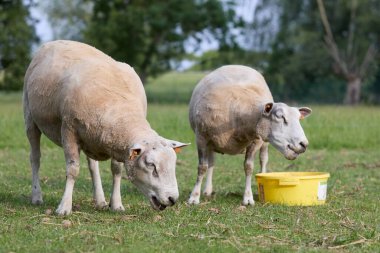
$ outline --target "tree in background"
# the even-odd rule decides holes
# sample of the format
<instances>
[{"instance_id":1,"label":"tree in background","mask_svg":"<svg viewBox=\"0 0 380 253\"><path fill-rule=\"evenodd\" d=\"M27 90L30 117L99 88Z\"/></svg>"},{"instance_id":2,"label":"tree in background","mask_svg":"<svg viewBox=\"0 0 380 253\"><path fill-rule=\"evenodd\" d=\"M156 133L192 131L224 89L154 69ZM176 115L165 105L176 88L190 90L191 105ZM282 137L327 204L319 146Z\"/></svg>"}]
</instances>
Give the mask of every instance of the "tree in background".
<instances>
[{"instance_id":1,"label":"tree in background","mask_svg":"<svg viewBox=\"0 0 380 253\"><path fill-rule=\"evenodd\" d=\"M79 41L83 41L83 30L86 29L91 19L93 7L94 3L92 1L82 0L51 0L47 1L40 1L39 5L41 9L47 13L48 19L52 29L54 39L63 39Z\"/></svg>"},{"instance_id":2,"label":"tree in background","mask_svg":"<svg viewBox=\"0 0 380 253\"><path fill-rule=\"evenodd\" d=\"M32 45L37 39L33 25L35 21L30 17L29 8L33 3L32 1L13 0L9 1L0 1L0 80L0 90L20 90L23 86L23 78L27 67L30 61L30 53Z\"/></svg>"},{"instance_id":3,"label":"tree in background","mask_svg":"<svg viewBox=\"0 0 380 253\"><path fill-rule=\"evenodd\" d=\"M268 53L267 68L263 69L268 83L276 100L280 100L291 101L295 100L299 102L311 101L323 97L324 101L319 102L335 102L336 94L330 96L331 93L340 93L329 91L329 95L325 93L326 87L326 80L335 83L334 77L330 74L328 56L324 50L317 22L315 20L316 12L314 6L309 3L313 1L292 1L267 0L259 2L255 12L255 18L252 29L256 30L257 27L261 27L260 32L254 32L259 45L255 45Z\"/></svg>"},{"instance_id":4,"label":"tree in background","mask_svg":"<svg viewBox=\"0 0 380 253\"><path fill-rule=\"evenodd\" d=\"M349 19L344 30L344 37L337 33L335 37L327 16L323 0L317 0L319 10L321 18L325 31L325 42L328 51L335 63L334 67L337 73L347 81L347 88L344 101L346 104L355 105L360 102L362 85L363 80L368 75L371 64L373 64L378 52L377 47L380 41L379 32L380 21L379 18L380 10L377 3L373 1L360 1L361 5L355 0L350 1L350 6L345 7L350 10L347 16L341 18ZM335 38L339 36L341 41L339 46ZM336 12L336 5L333 11ZM346 4L346 1L340 4Z\"/></svg>"},{"instance_id":5,"label":"tree in background","mask_svg":"<svg viewBox=\"0 0 380 253\"><path fill-rule=\"evenodd\" d=\"M244 0L191 0L187 1L175 0L53 0L38 2L47 13L52 26L55 39L69 39L83 41L93 45L120 61L126 62L134 67L142 79L173 69L184 59L189 59L200 63L192 69L202 70L213 69L226 64L242 64L251 66L263 72L273 93L277 100L305 102L336 103L344 101L350 104L357 104L362 97L367 102L380 101L379 81L380 71L380 59L377 50L379 45L380 23L380 5L374 0L303 0L299 1L267 0L248 1ZM29 60L31 46L36 39L33 26L36 21L30 18L29 10L34 0L9 0L0 2L0 89L13 90L22 88L22 78ZM203 52L207 47L207 40L218 47L195 58L193 52ZM245 23L236 13L246 13L253 12L253 19Z\"/></svg>"},{"instance_id":6,"label":"tree in background","mask_svg":"<svg viewBox=\"0 0 380 253\"><path fill-rule=\"evenodd\" d=\"M257 1L243 0L234 0L235 4L233 7L240 22L234 27L232 27L232 31L237 35L235 42L232 46L223 48L218 50L210 50L203 53L190 59L197 63L190 69L195 70L212 70L224 65L233 64L238 64L250 66L262 72L268 67L268 58L270 54L270 49L271 43L277 32L276 26L277 26L273 20L275 16L276 18L277 6L272 5L273 9L267 8L269 6L265 4L257 4Z\"/></svg>"},{"instance_id":7,"label":"tree in background","mask_svg":"<svg viewBox=\"0 0 380 253\"><path fill-rule=\"evenodd\" d=\"M94 2L94 7L91 21L84 31L85 41L95 46L120 61L126 62L135 68L137 72L144 81L149 75L155 75L170 70L173 63L182 60L187 53L185 46L190 40L194 41L193 45L199 45L204 38L218 40L220 49L226 48L234 44L234 38L228 31L238 23L232 7L232 1L202 0L190 0L186 1L176 0L160 0L156 1L144 0L137 1L109 0L99 0Z\"/></svg>"},{"instance_id":8,"label":"tree in background","mask_svg":"<svg viewBox=\"0 0 380 253\"><path fill-rule=\"evenodd\" d=\"M238 47L228 48L221 50L211 50L204 52L201 56L197 57L189 58L197 63L191 67L191 70L196 71L202 71L213 70L220 67L224 65L237 64L249 66L253 67L259 71L263 71L266 69L269 55L267 52L263 51L246 50Z\"/></svg>"},{"instance_id":9,"label":"tree in background","mask_svg":"<svg viewBox=\"0 0 380 253\"><path fill-rule=\"evenodd\" d=\"M268 67L265 71L272 89L280 99L290 100L295 99L299 101L306 100L318 102L333 102L344 101L350 104L359 103L360 93L352 97L350 82L345 83L340 78L343 74L341 66L331 55L332 44L326 44L324 39L325 29L321 20L318 4L315 0L292 1L270 0L261 0L256 9L257 14L272 13L271 19L256 20L255 25L261 27L270 27L256 36L265 36L270 39ZM377 62L368 60L368 49L370 44L378 45L380 32L380 7L376 1L368 0L358 1L354 8L355 14L353 15L352 1L338 0L325 0L327 15L332 25L330 29L334 39L335 47L339 49L340 63L345 62L348 73L361 73L361 83L370 80L374 73L370 67L376 68ZM267 35L267 33L274 33L274 37ZM348 100L356 96L355 100Z\"/></svg>"}]
</instances>

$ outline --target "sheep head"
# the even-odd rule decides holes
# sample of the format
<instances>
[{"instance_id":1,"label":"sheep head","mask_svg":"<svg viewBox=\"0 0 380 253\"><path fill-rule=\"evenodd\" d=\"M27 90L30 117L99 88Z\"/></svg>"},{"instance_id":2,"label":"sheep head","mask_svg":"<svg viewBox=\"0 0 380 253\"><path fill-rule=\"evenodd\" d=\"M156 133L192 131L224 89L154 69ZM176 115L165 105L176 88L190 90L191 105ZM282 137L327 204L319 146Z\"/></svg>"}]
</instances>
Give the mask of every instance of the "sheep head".
<instances>
[{"instance_id":1,"label":"sheep head","mask_svg":"<svg viewBox=\"0 0 380 253\"><path fill-rule=\"evenodd\" d=\"M174 205L178 198L179 194L175 171L176 165L176 154L180 148L189 145L184 143L165 139L160 137L154 140L147 140L134 144L129 150L129 154L125 162L128 178L149 200L152 207L157 210L163 210L168 206Z\"/></svg>"},{"instance_id":2,"label":"sheep head","mask_svg":"<svg viewBox=\"0 0 380 253\"><path fill-rule=\"evenodd\" d=\"M257 132L262 139L269 142L289 160L293 160L297 158L299 154L305 152L308 145L309 144L302 127L300 123L300 120L307 117L311 114L311 109L306 107L297 108L295 107L291 107L283 103L268 103L263 105L262 116L257 125Z\"/></svg>"}]
</instances>

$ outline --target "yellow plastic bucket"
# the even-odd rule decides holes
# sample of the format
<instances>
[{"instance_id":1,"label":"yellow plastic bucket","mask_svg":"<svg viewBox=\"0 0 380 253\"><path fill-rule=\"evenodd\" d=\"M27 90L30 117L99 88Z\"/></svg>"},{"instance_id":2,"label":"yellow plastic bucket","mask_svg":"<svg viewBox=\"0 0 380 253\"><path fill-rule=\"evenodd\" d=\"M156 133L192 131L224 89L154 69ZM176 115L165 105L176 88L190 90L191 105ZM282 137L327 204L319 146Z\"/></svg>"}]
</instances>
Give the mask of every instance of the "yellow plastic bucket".
<instances>
[{"instance_id":1,"label":"yellow plastic bucket","mask_svg":"<svg viewBox=\"0 0 380 253\"><path fill-rule=\"evenodd\" d=\"M307 206L314 205L320 205L326 203L327 189L327 181L330 176L330 173L320 172L277 172L273 173L262 173L256 174L256 178L258 189L258 193L260 202L278 203L278 204Z\"/></svg>"}]
</instances>

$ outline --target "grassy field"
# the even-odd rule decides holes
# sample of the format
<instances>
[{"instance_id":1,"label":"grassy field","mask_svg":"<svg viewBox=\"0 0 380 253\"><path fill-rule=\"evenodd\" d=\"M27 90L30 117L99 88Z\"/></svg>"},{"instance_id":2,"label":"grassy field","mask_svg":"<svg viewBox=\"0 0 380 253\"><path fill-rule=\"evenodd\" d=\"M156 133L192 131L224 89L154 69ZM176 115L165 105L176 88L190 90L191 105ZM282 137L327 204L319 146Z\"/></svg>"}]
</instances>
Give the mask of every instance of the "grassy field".
<instances>
[{"instance_id":1,"label":"grassy field","mask_svg":"<svg viewBox=\"0 0 380 253\"><path fill-rule=\"evenodd\" d=\"M180 191L180 200L175 206L162 212L155 212L140 193L125 179L122 188L122 195L126 213L94 210L90 176L83 156L80 176L76 184L74 194L74 213L68 217L60 217L46 213L56 208L62 196L65 183L63 151L45 138L42 142L41 178L45 204L41 206L32 206L29 201L31 190L31 174L29 166L29 148L24 132L20 94L0 95L0 248L0 252L295 252L380 252L380 246L380 107L347 107L313 106L313 115L302 123L311 144L307 152L294 161L287 161L274 149L270 148L269 171L328 171L331 175L328 184L327 205L314 207L291 207L258 203L245 209L239 208L244 188L243 156L217 156L214 183L215 197L210 200L201 199L200 206L187 206L186 201L196 179L196 148L193 144L178 155L177 175ZM164 137L194 144L194 136L188 124L186 105L150 104L148 116L152 126ZM102 162L101 171L105 193L109 196L112 182L109 163ZM71 227L62 225L65 220L71 221ZM252 191L257 192L255 182Z\"/></svg>"},{"instance_id":2,"label":"grassy field","mask_svg":"<svg viewBox=\"0 0 380 253\"><path fill-rule=\"evenodd\" d=\"M172 104L184 103L188 104L194 87L202 78L206 73L198 72L185 72L181 73L169 72L155 79L148 79L147 84L145 88L148 99L150 103L156 103L163 104L167 103Z\"/></svg>"}]
</instances>

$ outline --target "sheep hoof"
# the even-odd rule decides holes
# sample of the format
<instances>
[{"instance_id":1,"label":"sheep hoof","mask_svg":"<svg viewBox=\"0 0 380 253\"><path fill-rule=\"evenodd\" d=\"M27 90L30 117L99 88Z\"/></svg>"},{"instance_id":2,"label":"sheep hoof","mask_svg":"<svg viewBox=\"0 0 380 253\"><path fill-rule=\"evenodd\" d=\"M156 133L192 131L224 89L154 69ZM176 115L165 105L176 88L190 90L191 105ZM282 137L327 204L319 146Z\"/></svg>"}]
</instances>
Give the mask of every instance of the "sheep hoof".
<instances>
[{"instance_id":1,"label":"sheep hoof","mask_svg":"<svg viewBox=\"0 0 380 253\"><path fill-rule=\"evenodd\" d=\"M62 199L62 200L55 212L56 212L57 215L62 216L68 215L71 214L72 210L72 202L64 199Z\"/></svg>"},{"instance_id":2,"label":"sheep hoof","mask_svg":"<svg viewBox=\"0 0 380 253\"><path fill-rule=\"evenodd\" d=\"M43 202L41 191L33 191L32 193L31 200L32 204L36 205L40 205L44 203Z\"/></svg>"},{"instance_id":3,"label":"sheep hoof","mask_svg":"<svg viewBox=\"0 0 380 253\"><path fill-rule=\"evenodd\" d=\"M98 210L107 210L109 207L106 201L102 202L96 203L95 208Z\"/></svg>"},{"instance_id":4,"label":"sheep hoof","mask_svg":"<svg viewBox=\"0 0 380 253\"><path fill-rule=\"evenodd\" d=\"M67 209L59 207L58 208L56 211L56 214L60 216L64 216L72 214L71 213L71 209Z\"/></svg>"},{"instance_id":5,"label":"sheep hoof","mask_svg":"<svg viewBox=\"0 0 380 253\"><path fill-rule=\"evenodd\" d=\"M116 207L112 207L111 205L111 210L115 212L124 212L125 210L124 206L122 205L120 205Z\"/></svg>"},{"instance_id":6,"label":"sheep hoof","mask_svg":"<svg viewBox=\"0 0 380 253\"><path fill-rule=\"evenodd\" d=\"M213 191L204 191L203 194L205 198L210 199L214 197L215 196L215 192Z\"/></svg>"},{"instance_id":7,"label":"sheep hoof","mask_svg":"<svg viewBox=\"0 0 380 253\"><path fill-rule=\"evenodd\" d=\"M198 205L200 202L199 197L195 197L191 196L188 201L188 204L193 205Z\"/></svg>"},{"instance_id":8,"label":"sheep hoof","mask_svg":"<svg viewBox=\"0 0 380 253\"><path fill-rule=\"evenodd\" d=\"M32 199L32 204L35 205L42 205L43 203L43 202L42 198L38 198L36 199Z\"/></svg>"},{"instance_id":9,"label":"sheep hoof","mask_svg":"<svg viewBox=\"0 0 380 253\"><path fill-rule=\"evenodd\" d=\"M247 197L247 198L245 197L242 202L242 205L247 206L247 205L251 205L253 206L255 202L254 203L253 197Z\"/></svg>"}]
</instances>

